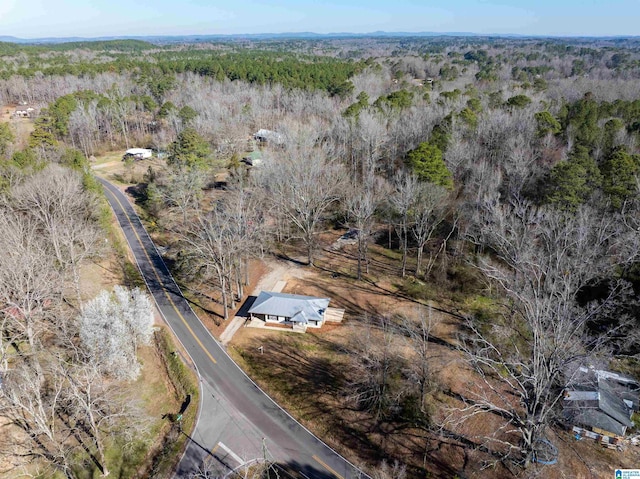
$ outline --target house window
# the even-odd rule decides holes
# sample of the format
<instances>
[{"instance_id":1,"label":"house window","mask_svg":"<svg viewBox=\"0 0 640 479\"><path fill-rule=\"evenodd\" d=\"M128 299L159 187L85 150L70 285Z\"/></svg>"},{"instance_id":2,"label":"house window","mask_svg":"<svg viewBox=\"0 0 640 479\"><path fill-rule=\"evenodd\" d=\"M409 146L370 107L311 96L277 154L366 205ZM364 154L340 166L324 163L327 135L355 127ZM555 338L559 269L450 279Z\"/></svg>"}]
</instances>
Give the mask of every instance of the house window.
<instances>
[{"instance_id":1,"label":"house window","mask_svg":"<svg viewBox=\"0 0 640 479\"><path fill-rule=\"evenodd\" d=\"M266 315L266 320L269 321L278 321L278 317L275 315Z\"/></svg>"}]
</instances>

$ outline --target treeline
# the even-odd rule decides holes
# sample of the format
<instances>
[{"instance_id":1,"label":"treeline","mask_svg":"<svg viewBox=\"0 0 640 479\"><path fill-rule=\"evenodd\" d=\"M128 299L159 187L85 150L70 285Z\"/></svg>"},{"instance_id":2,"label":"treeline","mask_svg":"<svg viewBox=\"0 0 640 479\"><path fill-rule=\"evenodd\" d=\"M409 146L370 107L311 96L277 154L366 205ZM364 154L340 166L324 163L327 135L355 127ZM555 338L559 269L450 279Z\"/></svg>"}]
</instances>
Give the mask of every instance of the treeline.
<instances>
[{"instance_id":1,"label":"treeline","mask_svg":"<svg viewBox=\"0 0 640 479\"><path fill-rule=\"evenodd\" d=\"M28 78L38 74L49 76L71 75L76 76L94 75L107 72L128 73L134 72L143 77L191 72L221 81L225 79L245 81L249 83L266 84L277 83L289 88L320 89L343 96L351 92L347 80L362 69L366 64L324 57L300 56L293 53L283 53L246 51L232 52L216 52L209 50L187 49L145 53L153 46L144 42L123 41L87 43L91 55L86 59L81 55L75 57L66 53L86 48L84 43L55 45L45 51L39 49L31 50L27 47L4 46L4 55L28 54L26 62L19 59L5 59L0 62L0 78L7 79L14 75ZM105 56L95 56L99 52L103 52ZM51 55L60 51L64 53Z\"/></svg>"}]
</instances>

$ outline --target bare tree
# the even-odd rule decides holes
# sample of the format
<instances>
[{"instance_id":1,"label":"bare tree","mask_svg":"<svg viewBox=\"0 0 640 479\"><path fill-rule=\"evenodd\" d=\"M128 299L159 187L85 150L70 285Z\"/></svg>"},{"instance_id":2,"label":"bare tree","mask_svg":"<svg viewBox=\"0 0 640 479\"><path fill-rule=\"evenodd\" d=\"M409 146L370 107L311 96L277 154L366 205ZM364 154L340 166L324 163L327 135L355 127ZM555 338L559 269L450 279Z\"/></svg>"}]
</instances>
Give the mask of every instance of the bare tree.
<instances>
[{"instance_id":1,"label":"bare tree","mask_svg":"<svg viewBox=\"0 0 640 479\"><path fill-rule=\"evenodd\" d=\"M415 176L404 172L398 172L394 178L393 183L394 191L389 199L392 207L398 219L396 230L400 239L402 251L402 277L406 277L406 272L409 230L410 224L410 213L415 201L418 185L418 181Z\"/></svg>"},{"instance_id":2,"label":"bare tree","mask_svg":"<svg viewBox=\"0 0 640 479\"><path fill-rule=\"evenodd\" d=\"M77 144L87 158L95 152L98 127L96 119L98 115L97 108L97 101L94 100L88 103L79 102L78 107L71 114L69 120L69 131L72 142Z\"/></svg>"},{"instance_id":3,"label":"bare tree","mask_svg":"<svg viewBox=\"0 0 640 479\"><path fill-rule=\"evenodd\" d=\"M236 294L239 299L244 298L244 286L249 283L248 273L249 275L248 263L249 259L262 257L268 240L267 230L260 196L250 189L246 188L244 184L238 183L232 187L225 202L228 222L232 229L235 237L234 243L236 252L233 262L233 275L235 280Z\"/></svg>"},{"instance_id":4,"label":"bare tree","mask_svg":"<svg viewBox=\"0 0 640 479\"><path fill-rule=\"evenodd\" d=\"M19 361L13 366L11 371L3 375L3 383L0 389L0 415L6 418L23 433L23 440L15 444L13 450L5 452L15 457L27 458L30 463L39 461L65 474L67 478L72 478L71 466L76 448L72 441L73 429L61 416L65 414L62 394L63 382L60 377L45 370L36 358L29 361ZM48 358L47 364L55 362L55 358Z\"/></svg>"},{"instance_id":5,"label":"bare tree","mask_svg":"<svg viewBox=\"0 0 640 479\"><path fill-rule=\"evenodd\" d=\"M61 395L66 402L65 407L66 412L71 415L75 426L74 436L76 440L93 460L103 476L109 475L106 458L107 441L117 434L122 438L131 438L142 433L146 426L146 416L135 400L128 398L136 395L126 394L120 384L108 381L102 374L99 363L93 361L64 364L60 363L55 374L64 381Z\"/></svg>"},{"instance_id":6,"label":"bare tree","mask_svg":"<svg viewBox=\"0 0 640 479\"><path fill-rule=\"evenodd\" d=\"M27 179L11 190L10 205L22 214L32 216L41 229L45 240L44 244L49 244L62 274L68 270L72 277L78 301L80 300L80 268L83 261L96 253L100 235L94 215L97 209L97 198L84 190L81 177L78 173L57 165L50 165Z\"/></svg>"},{"instance_id":7,"label":"bare tree","mask_svg":"<svg viewBox=\"0 0 640 479\"><path fill-rule=\"evenodd\" d=\"M0 304L2 308L4 340L18 344L26 340L33 351L42 334L50 325L54 318L51 313L61 301L61 283L59 274L42 240L36 223L30 218L16 215L12 212L5 209L0 216L0 229L4 232L0 238L0 247L4 253L0 257Z\"/></svg>"},{"instance_id":8,"label":"bare tree","mask_svg":"<svg viewBox=\"0 0 640 479\"><path fill-rule=\"evenodd\" d=\"M268 479L272 477L284 477L280 474L288 474L283 472L281 468L275 462L267 461L251 461L234 469L232 473L220 474L217 461L207 456L201 465L194 471L189 474L188 479L223 479L232 477L235 479Z\"/></svg>"},{"instance_id":9,"label":"bare tree","mask_svg":"<svg viewBox=\"0 0 640 479\"><path fill-rule=\"evenodd\" d=\"M351 375L352 379L348 382L348 398L360 408L373 414L376 420L382 419L390 413L399 404L401 396L406 392L396 383L399 374L403 367L403 360L397 353L395 345L396 335L396 328L390 317L381 316L374 318L364 318L362 326L364 330L352 336L352 345L350 349L353 359L351 363L352 371Z\"/></svg>"},{"instance_id":10,"label":"bare tree","mask_svg":"<svg viewBox=\"0 0 640 479\"><path fill-rule=\"evenodd\" d=\"M351 226L357 230L358 253L357 272L357 279L362 280L362 266L364 262L367 274L369 273L368 254L368 245L375 219L375 213L377 208L381 201L381 194L384 190L384 186L383 182L370 175L371 177L362 182L355 182L350 185L346 193L345 204L346 211L350 221Z\"/></svg>"},{"instance_id":11,"label":"bare tree","mask_svg":"<svg viewBox=\"0 0 640 479\"><path fill-rule=\"evenodd\" d=\"M118 126L127 148L130 148L129 125L129 121L134 109L135 105L130 99L126 97L125 89L120 85L113 84L115 85L107 94L109 101L107 105L107 110L113 120Z\"/></svg>"},{"instance_id":12,"label":"bare tree","mask_svg":"<svg viewBox=\"0 0 640 479\"><path fill-rule=\"evenodd\" d=\"M206 279L213 275L218 282L222 297L224 319L228 318L230 304L235 309L235 297L233 293L234 281L238 298L244 296L243 284L247 283L247 262L249 258L261 255L264 247L264 222L258 198L249 190L238 188L230 193L226 200L218 203L210 213L198 215L197 219L183 236L189 261Z\"/></svg>"},{"instance_id":13,"label":"bare tree","mask_svg":"<svg viewBox=\"0 0 640 479\"><path fill-rule=\"evenodd\" d=\"M408 361L406 371L410 384L417 386L419 397L419 406L421 413L425 414L428 412L426 404L426 400L427 394L433 383L433 373L431 365L431 350L430 346L432 338L431 334L434 327L437 323L433 315L432 307L419 308L417 320L406 316L402 320L400 328L410 348L416 356Z\"/></svg>"},{"instance_id":14,"label":"bare tree","mask_svg":"<svg viewBox=\"0 0 640 479\"><path fill-rule=\"evenodd\" d=\"M472 240L491 249L493 255L480 256L478 268L504 291L508 301L503 307L503 319L494 318L492 325L481 326L472 319L467 324L469 333L462 338L461 346L471 367L479 374L482 381L478 388L467 391L467 403L451 414L452 425L481 413L494 413L504 418L504 425L489 438L502 454L526 466L533 461L538 450L544 443L545 430L552 419L563 395L563 388L571 383L576 364L598 354L609 333L591 336L587 325L610 308L620 287L614 281L607 296L584 305L578 302L578 292L588 283L607 274L614 265L610 254L616 221L609 215L596 215L584 207L574 216L523 204L516 206L491 206L486 209Z\"/></svg>"},{"instance_id":15,"label":"bare tree","mask_svg":"<svg viewBox=\"0 0 640 479\"><path fill-rule=\"evenodd\" d=\"M343 189L345 174L343 167L335 161L329 160L318 149L304 149L289 152L285 158L267 164L260 176L267 200L273 205L272 210L276 215L280 215L294 225L306 247L308 264L313 266L314 254L316 246L316 236L325 214L331 205L337 201L344 193Z\"/></svg>"},{"instance_id":16,"label":"bare tree","mask_svg":"<svg viewBox=\"0 0 640 479\"><path fill-rule=\"evenodd\" d=\"M411 232L416 240L417 250L416 277L421 274L424 249L425 245L431 240L434 234L445 219L449 209L447 203L447 194L446 189L438 185L427 183L421 183L418 186L411 210Z\"/></svg>"},{"instance_id":17,"label":"bare tree","mask_svg":"<svg viewBox=\"0 0 640 479\"><path fill-rule=\"evenodd\" d=\"M202 196L202 190L205 184L205 172L198 167L186 168L175 167L159 187L166 204L169 206L178 208L182 214L182 221L183 225L187 223L187 218L189 211L198 208L199 202Z\"/></svg>"},{"instance_id":18,"label":"bare tree","mask_svg":"<svg viewBox=\"0 0 640 479\"><path fill-rule=\"evenodd\" d=\"M131 290L115 285L113 295L104 290L95 298L84 305L78 321L78 326L81 342L87 356L100 365L101 371L119 379L134 379L138 376L140 368L136 355L138 346L142 344L149 344L152 336L154 319L152 306L149 297L137 288Z\"/></svg>"},{"instance_id":19,"label":"bare tree","mask_svg":"<svg viewBox=\"0 0 640 479\"><path fill-rule=\"evenodd\" d=\"M391 465L384 459L377 468L371 472L370 479L406 479L407 477L406 466L398 462L397 460Z\"/></svg>"}]
</instances>

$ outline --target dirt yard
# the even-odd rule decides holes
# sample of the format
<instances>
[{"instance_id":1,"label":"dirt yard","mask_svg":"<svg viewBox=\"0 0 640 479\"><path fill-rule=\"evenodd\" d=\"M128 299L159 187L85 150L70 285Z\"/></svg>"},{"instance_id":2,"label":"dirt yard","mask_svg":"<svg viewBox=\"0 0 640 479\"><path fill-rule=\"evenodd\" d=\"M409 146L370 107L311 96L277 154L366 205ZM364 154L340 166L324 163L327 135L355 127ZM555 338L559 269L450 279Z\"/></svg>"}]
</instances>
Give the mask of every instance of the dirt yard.
<instances>
[{"instance_id":1,"label":"dirt yard","mask_svg":"<svg viewBox=\"0 0 640 479\"><path fill-rule=\"evenodd\" d=\"M27 118L12 118L12 115L16 108L16 105L3 105L0 110L0 122L5 123L9 123L12 131L15 137L15 147L19 150L23 149L27 146L28 138L34 127L33 119Z\"/></svg>"},{"instance_id":2,"label":"dirt yard","mask_svg":"<svg viewBox=\"0 0 640 479\"><path fill-rule=\"evenodd\" d=\"M257 381L282 405L309 428L351 460L359 463L377 464L384 458L395 458L409 466L410 477L451 478L511 478L514 473L495 460L483 438L502 425L500 418L482 414L453 431L445 420L454 409L463 405L458 396L475 387L479 378L467 368L455 346L462 325L456 309L450 305L411 299L403 295L396 286L392 267L378 247L374 245L368 281L355 281L355 260L348 248L344 251L323 250L315 268L308 268L295 261L271 261L267 263L271 271L261 283L274 284L279 280L287 282L283 292L331 297L330 306L346 309L345 321L341 325L327 324L319 330L310 330L304 335L242 327L230 342L230 352ZM395 423L376 424L368 414L351 408L345 398L345 372L349 367L346 352L352 339L363 333L363 315L413 315L427 304L431 306L434 326L429 350L431 365L438 386L432 394L433 404L432 426L428 428L413 428ZM534 467L536 475L551 479L613 477L614 468L636 467L640 460L640 448L629 448L623 452L608 450L589 440L576 441L568 431L550 431L549 438L560 452L557 465ZM339 234L326 233L323 245L328 246ZM290 256L298 258L294 250Z\"/></svg>"}]
</instances>

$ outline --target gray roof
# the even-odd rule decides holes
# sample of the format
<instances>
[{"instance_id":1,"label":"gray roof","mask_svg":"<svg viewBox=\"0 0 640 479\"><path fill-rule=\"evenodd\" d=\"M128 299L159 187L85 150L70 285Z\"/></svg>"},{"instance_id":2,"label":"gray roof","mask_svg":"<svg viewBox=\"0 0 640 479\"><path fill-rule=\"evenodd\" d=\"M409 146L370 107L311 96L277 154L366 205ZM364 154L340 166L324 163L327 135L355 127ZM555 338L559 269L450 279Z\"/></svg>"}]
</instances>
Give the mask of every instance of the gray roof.
<instances>
[{"instance_id":1,"label":"gray roof","mask_svg":"<svg viewBox=\"0 0 640 479\"><path fill-rule=\"evenodd\" d=\"M322 321L326 310L330 301L328 298L320 298L308 296L262 291L249 309L249 313L273 315L289 318L292 322L306 323L309 321Z\"/></svg>"},{"instance_id":2,"label":"gray roof","mask_svg":"<svg viewBox=\"0 0 640 479\"><path fill-rule=\"evenodd\" d=\"M615 382L599 377L597 381L597 386L590 390L570 390L565 392L565 416L573 422L586 426L594 427L622 436L625 432L627 427L632 427L633 423L630 418L632 409L624 402L624 398L616 388Z\"/></svg>"},{"instance_id":3,"label":"gray roof","mask_svg":"<svg viewBox=\"0 0 640 479\"><path fill-rule=\"evenodd\" d=\"M631 412L630 408L626 405L621 397L617 395L615 391L611 387L606 380L599 380L599 408L608 415L612 417L617 421L629 427L633 426L633 422L630 420Z\"/></svg>"},{"instance_id":4,"label":"gray roof","mask_svg":"<svg viewBox=\"0 0 640 479\"><path fill-rule=\"evenodd\" d=\"M571 418L572 422L580 425L597 428L620 436L624 436L626 429L626 425L624 425L614 419L598 409L583 409L575 413Z\"/></svg>"}]
</instances>

